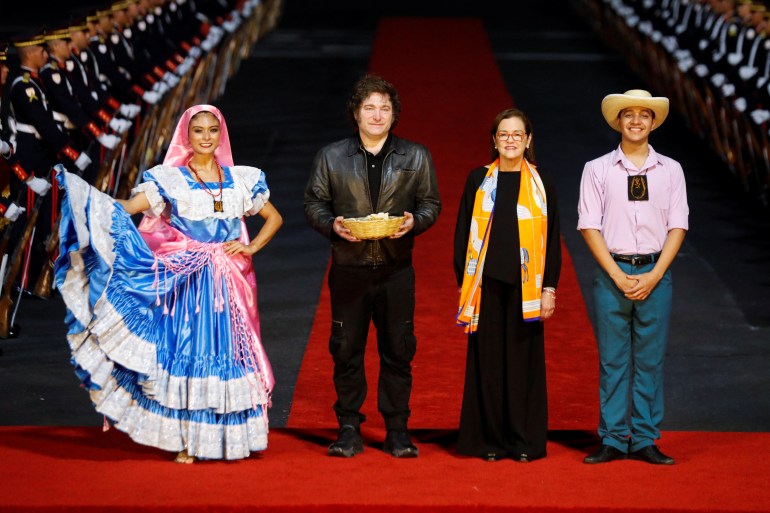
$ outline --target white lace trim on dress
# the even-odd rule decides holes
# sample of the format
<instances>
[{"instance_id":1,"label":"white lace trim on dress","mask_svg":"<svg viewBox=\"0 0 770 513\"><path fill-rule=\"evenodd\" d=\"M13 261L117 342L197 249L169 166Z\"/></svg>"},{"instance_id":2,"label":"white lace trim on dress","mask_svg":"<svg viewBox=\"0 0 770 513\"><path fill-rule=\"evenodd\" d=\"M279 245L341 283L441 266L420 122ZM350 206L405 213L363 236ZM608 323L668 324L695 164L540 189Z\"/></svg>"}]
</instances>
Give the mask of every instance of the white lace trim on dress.
<instances>
[{"instance_id":1,"label":"white lace trim on dress","mask_svg":"<svg viewBox=\"0 0 770 513\"><path fill-rule=\"evenodd\" d=\"M257 214L271 196L268 189L253 196L253 188L263 176L263 172L256 167L244 166L233 166L229 168L234 186L224 188L222 192L223 212L214 212L212 195L201 189L190 189L188 181L181 169L176 167L159 165L148 171L155 179L168 197L176 203L177 215L192 220L202 220L208 218L225 219ZM155 183L147 181L134 188L132 193L145 192L150 203L150 209L144 213L158 218L166 207L165 202ZM218 188L214 193L218 195Z\"/></svg>"}]
</instances>

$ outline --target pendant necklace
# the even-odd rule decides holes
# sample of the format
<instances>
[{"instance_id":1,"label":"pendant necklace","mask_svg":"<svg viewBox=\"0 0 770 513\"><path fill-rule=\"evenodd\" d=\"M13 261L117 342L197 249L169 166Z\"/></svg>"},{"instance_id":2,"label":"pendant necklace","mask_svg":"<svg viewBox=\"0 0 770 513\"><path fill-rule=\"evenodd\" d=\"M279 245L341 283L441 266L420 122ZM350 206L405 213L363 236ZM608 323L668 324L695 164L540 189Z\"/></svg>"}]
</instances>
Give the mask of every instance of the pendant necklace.
<instances>
[{"instance_id":1,"label":"pendant necklace","mask_svg":"<svg viewBox=\"0 0 770 513\"><path fill-rule=\"evenodd\" d=\"M641 174L633 175L626 169L628 176L627 192L629 201L649 201L649 192L647 176L646 172Z\"/></svg>"},{"instance_id":2,"label":"pendant necklace","mask_svg":"<svg viewBox=\"0 0 770 513\"><path fill-rule=\"evenodd\" d=\"M636 175L631 175L629 170L626 167L625 170L628 176L627 187L628 201L649 201L649 192L647 174L649 168L645 168ZM645 163L647 157L649 153L645 157Z\"/></svg>"},{"instance_id":3,"label":"pendant necklace","mask_svg":"<svg viewBox=\"0 0 770 513\"><path fill-rule=\"evenodd\" d=\"M213 198L213 211L219 213L223 212L223 172L221 166L215 161L217 167L218 177L218 183L219 189L218 194L214 194L205 182L200 177L196 169L192 165L190 160L187 165L194 175L199 184L202 186L203 190Z\"/></svg>"}]
</instances>

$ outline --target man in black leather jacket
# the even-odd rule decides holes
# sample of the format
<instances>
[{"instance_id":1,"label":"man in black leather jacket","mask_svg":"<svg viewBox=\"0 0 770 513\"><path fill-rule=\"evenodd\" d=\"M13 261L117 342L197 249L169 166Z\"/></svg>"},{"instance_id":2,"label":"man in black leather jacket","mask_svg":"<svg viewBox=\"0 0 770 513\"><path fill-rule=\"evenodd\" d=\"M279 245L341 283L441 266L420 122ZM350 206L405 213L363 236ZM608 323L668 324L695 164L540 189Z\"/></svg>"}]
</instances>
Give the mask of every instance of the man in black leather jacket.
<instances>
[{"instance_id":1,"label":"man in black leather jacket","mask_svg":"<svg viewBox=\"0 0 770 513\"><path fill-rule=\"evenodd\" d=\"M398 121L400 103L396 89L381 77L368 74L357 82L348 101L348 114L359 131L356 135L328 145L317 154L304 196L306 216L312 226L332 241L332 263L329 278L332 312L332 332L329 345L334 362L334 381L337 397L334 407L340 427L338 438L329 448L329 455L351 457L364 450L359 426L366 418L360 411L367 393L364 365L364 354L370 321L376 326L380 362L378 393L378 409L384 418L387 431L384 450L396 457L417 457L418 450L411 441L407 429L412 381L411 362L416 350L414 331L415 283L411 258L414 238L434 224L441 209L434 167L429 151L422 145L399 138L391 133ZM344 218L362 217L381 212L406 218L397 233L387 239L359 240L341 223Z\"/></svg>"}]
</instances>

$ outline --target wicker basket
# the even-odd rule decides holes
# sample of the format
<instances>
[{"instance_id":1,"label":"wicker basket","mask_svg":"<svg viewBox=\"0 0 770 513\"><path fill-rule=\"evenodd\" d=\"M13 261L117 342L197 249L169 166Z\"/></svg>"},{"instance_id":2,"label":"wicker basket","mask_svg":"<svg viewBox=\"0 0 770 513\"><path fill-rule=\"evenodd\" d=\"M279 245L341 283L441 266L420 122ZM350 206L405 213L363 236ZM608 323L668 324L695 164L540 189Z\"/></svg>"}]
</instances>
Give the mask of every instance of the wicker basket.
<instances>
[{"instance_id":1,"label":"wicker basket","mask_svg":"<svg viewBox=\"0 0 770 513\"><path fill-rule=\"evenodd\" d=\"M398 216L394 217L388 217L387 219L366 217L360 218L349 218L342 221L343 225L350 230L352 235L363 240L374 240L388 237L396 233L404 221L404 216Z\"/></svg>"}]
</instances>

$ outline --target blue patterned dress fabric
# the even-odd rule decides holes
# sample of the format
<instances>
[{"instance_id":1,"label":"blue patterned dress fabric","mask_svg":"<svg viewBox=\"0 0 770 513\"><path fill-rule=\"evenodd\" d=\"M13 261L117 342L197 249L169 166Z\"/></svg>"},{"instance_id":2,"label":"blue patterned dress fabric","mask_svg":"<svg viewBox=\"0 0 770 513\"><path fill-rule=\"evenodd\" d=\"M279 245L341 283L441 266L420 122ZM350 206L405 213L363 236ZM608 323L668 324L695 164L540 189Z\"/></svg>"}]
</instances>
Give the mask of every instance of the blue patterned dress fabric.
<instances>
[{"instance_id":1,"label":"blue patterned dress fabric","mask_svg":"<svg viewBox=\"0 0 770 513\"><path fill-rule=\"evenodd\" d=\"M223 212L215 211L211 194L202 188L186 168L159 165L145 172L136 192L144 192L151 204L138 228L120 203L87 184L77 176L60 170L56 177L65 191L60 224L60 254L56 264L56 284L67 306L68 339L76 372L89 393L95 408L138 443L206 459L239 459L266 448L268 429L267 408L275 381L261 343L256 298L256 284L250 256L225 254L221 243L235 239L249 244L243 217L256 214L270 197L263 171L247 166L223 167L222 197ZM220 190L218 182L208 185L213 192Z\"/></svg>"}]
</instances>

